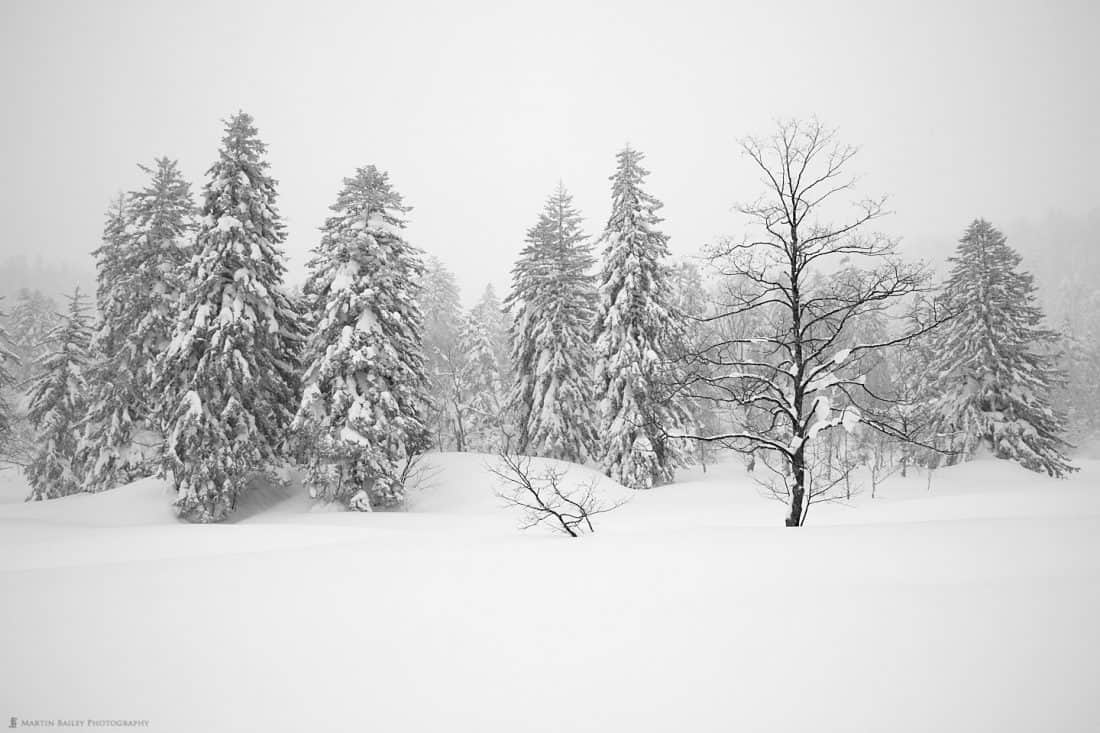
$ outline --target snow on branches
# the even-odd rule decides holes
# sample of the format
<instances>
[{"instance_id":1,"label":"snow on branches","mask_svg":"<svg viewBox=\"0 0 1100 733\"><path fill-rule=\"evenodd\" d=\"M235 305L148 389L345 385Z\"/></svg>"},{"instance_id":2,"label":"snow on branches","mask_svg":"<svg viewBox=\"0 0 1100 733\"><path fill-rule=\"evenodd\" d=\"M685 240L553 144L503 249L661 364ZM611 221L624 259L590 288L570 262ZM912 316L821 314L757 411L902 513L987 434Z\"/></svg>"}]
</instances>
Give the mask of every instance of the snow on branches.
<instances>
[{"instance_id":1,"label":"snow on branches","mask_svg":"<svg viewBox=\"0 0 1100 733\"><path fill-rule=\"evenodd\" d=\"M670 293L664 261L668 256L667 237L658 230L660 202L641 188L648 171L641 167L642 154L628 147L618 154L616 171L612 178L612 210L601 238L603 253L595 327L595 389L599 412L600 457L606 474L630 488L644 489L673 480L674 470L682 461L680 445L667 434L680 428L683 416L663 388L661 380L669 366L666 350L678 327L669 309Z\"/></svg>"},{"instance_id":2,"label":"snow on branches","mask_svg":"<svg viewBox=\"0 0 1100 733\"><path fill-rule=\"evenodd\" d=\"M304 391L294 424L307 472L307 483L314 498L339 502L351 509L363 511L400 505L405 499L404 472L412 460L427 447L427 380L423 347L423 318L419 305L423 268L421 252L403 239L404 215L410 210L390 184L387 174L370 165L347 178L323 230L323 234L310 265L308 289L315 301L314 311L319 314L306 347Z\"/></svg>"},{"instance_id":3,"label":"snow on branches","mask_svg":"<svg viewBox=\"0 0 1100 733\"><path fill-rule=\"evenodd\" d=\"M218 161L210 168L203 193L202 221L172 337L155 366L153 382L162 393L167 419L166 465L171 471L177 491L176 508L182 518L199 522L223 521L236 507L238 497L255 474L270 474L285 454L287 433L297 398L299 349L304 335L295 304L283 290L283 226L277 211L275 182L267 173L266 150L249 115L240 112L227 122Z\"/></svg>"},{"instance_id":4,"label":"snow on branches","mask_svg":"<svg viewBox=\"0 0 1100 733\"><path fill-rule=\"evenodd\" d=\"M847 220L833 224L824 218L826 211L832 216L835 196L851 192L855 182L845 172L857 149L838 143L835 133L816 122L781 122L771 137L744 139L741 150L762 174L767 193L737 209L755 225L755 236L723 242L711 248L708 259L725 280L724 298L707 321L742 320L751 325L748 333L725 337L719 329L689 357L695 367L684 381L687 397L705 396L736 409L741 421L731 429L690 435L694 439L721 443L763 459L785 481L780 497L790 505L785 524L800 527L811 502L825 497L812 490L809 445L834 429L854 430L860 424L900 438L906 437L889 417L868 407L878 399L867 380L873 354L908 341L938 324L933 321L901 334L884 334L865 342L847 343L855 325L928 288L924 269L899 260L894 240L865 230L885 214L884 199L860 201Z\"/></svg>"}]
</instances>

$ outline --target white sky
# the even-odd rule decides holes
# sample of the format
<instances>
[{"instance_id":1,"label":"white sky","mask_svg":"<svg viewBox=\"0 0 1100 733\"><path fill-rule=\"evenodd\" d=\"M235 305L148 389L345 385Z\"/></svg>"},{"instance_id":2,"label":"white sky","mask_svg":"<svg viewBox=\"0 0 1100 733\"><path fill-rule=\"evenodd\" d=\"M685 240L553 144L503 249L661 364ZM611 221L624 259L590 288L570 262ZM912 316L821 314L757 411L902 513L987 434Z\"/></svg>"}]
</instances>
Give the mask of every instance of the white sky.
<instances>
[{"instance_id":1,"label":"white sky","mask_svg":"<svg viewBox=\"0 0 1100 733\"><path fill-rule=\"evenodd\" d=\"M224 118L240 108L253 114L268 149L289 231L291 268L300 271L344 176L371 162L387 171L411 206L410 239L451 266L471 301L488 280L506 288L512 262L546 198L561 177L596 234L607 215L614 154L627 140L647 154L651 192L663 200L674 252L688 255L716 236L740 231L729 206L759 194L754 172L737 153L737 137L770 131L774 117L816 115L864 150L856 162L867 194L889 193L896 213L883 228L903 236L917 255L951 247L970 219L981 215L998 223L1054 209L1078 213L1096 208L1099 189L1092 175L1100 166L1099 9L1087 0L988 2L538 2L71 2L3 0L0 6L0 87L5 107L0 119L0 255L23 253L76 262L96 246L110 195L142 184L136 164L164 154L178 159L197 193L216 152Z\"/></svg>"}]
</instances>

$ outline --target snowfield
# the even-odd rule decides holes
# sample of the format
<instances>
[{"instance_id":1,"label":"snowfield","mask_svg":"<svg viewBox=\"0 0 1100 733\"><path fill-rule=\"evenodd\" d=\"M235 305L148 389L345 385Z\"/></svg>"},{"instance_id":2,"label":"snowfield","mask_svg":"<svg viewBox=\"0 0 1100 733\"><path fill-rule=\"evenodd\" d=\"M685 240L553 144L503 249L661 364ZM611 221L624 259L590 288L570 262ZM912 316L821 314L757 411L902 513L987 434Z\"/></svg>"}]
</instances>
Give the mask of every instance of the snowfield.
<instances>
[{"instance_id":1,"label":"snowfield","mask_svg":"<svg viewBox=\"0 0 1100 733\"><path fill-rule=\"evenodd\" d=\"M596 519L597 534L579 539L517 528L518 516L502 508L483 455L435 454L405 513L351 514L313 507L299 488L262 488L249 494L231 524L198 527L176 521L163 482L149 479L109 492L24 505L25 486L10 472L0 473L0 710L1 719L148 719L152 731L763 731L1096 731L1100 717L1100 463L1088 462L1068 481L1049 480L1002 461L987 460L889 482L848 505L815 505L804 529L784 528L782 505L765 500L737 462L689 472L678 484L631 493L603 478L600 489L607 497L630 496L627 506ZM569 477L578 481L596 474L573 466Z\"/></svg>"}]
</instances>

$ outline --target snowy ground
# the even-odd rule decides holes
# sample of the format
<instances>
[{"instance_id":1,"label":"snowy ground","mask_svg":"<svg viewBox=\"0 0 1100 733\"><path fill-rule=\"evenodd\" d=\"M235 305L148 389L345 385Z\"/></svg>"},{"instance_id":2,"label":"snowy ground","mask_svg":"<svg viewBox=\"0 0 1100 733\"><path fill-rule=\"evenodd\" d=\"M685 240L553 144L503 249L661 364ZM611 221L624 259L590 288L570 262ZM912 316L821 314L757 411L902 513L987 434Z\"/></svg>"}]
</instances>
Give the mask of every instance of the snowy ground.
<instances>
[{"instance_id":1,"label":"snowy ground","mask_svg":"<svg viewBox=\"0 0 1100 733\"><path fill-rule=\"evenodd\" d=\"M231 526L189 526L174 520L163 485L152 479L107 493L36 504L17 503L25 489L17 478L0 472L0 558L0 719L148 719L153 731L967 731L1096 731L1100 725L1100 463L1089 463L1071 481L1050 481L1000 461L982 461L910 480L896 479L850 506L817 506L804 530L781 528L782 507L763 499L734 463L653 491L636 493L626 507L600 518L596 535L578 540L515 528L517 517L500 508L481 456L433 456L437 472L413 497L409 512L366 515L313 511L299 491L254 494Z\"/></svg>"}]
</instances>

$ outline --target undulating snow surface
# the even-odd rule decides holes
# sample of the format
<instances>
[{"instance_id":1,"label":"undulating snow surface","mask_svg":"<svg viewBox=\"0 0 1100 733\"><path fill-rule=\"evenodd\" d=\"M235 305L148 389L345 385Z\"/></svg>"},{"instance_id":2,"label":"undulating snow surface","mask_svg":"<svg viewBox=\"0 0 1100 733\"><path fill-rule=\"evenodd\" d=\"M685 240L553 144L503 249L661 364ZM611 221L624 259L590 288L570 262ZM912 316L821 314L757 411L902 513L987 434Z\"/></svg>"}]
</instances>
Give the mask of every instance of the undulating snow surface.
<instances>
[{"instance_id":1,"label":"undulating snow surface","mask_svg":"<svg viewBox=\"0 0 1100 733\"><path fill-rule=\"evenodd\" d=\"M691 474L678 484L631 494L629 505L597 519L597 534L579 539L516 529L517 516L499 507L484 456L436 454L406 513L349 514L312 507L299 488L250 492L232 524L194 527L175 520L164 484L150 479L106 493L35 503L0 504L0 715L29 719L145 718L153 731L918 731L1093 731L1100 718L1100 463L1088 463L1068 481L1053 481L992 459L905 480L896 478L845 505L814 506L806 529L783 528L783 506L761 499L753 483L734 462ZM0 473L0 497L10 501L26 491L10 473ZM601 489L616 497L624 491L605 480ZM573 467L576 480L594 475Z\"/></svg>"}]
</instances>

